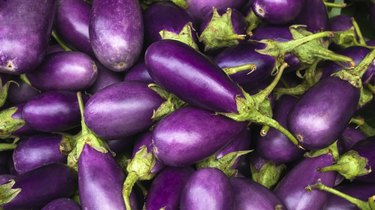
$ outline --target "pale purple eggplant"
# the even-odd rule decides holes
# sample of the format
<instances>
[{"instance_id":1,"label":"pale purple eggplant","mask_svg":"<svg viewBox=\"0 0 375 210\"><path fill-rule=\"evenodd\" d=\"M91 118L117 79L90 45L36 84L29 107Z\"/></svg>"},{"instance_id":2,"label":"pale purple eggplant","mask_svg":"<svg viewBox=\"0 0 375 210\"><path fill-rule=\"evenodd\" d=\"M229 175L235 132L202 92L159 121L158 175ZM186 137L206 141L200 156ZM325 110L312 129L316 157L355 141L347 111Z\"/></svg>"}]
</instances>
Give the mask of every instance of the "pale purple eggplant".
<instances>
[{"instance_id":1,"label":"pale purple eggplant","mask_svg":"<svg viewBox=\"0 0 375 210\"><path fill-rule=\"evenodd\" d=\"M275 129L271 128L265 135L260 137L257 142L256 151L264 158L272 161L278 164L291 162L302 156L303 151L290 142L288 138L283 134ZM287 127L287 121L289 112L293 109L298 100L297 98L290 96L285 95L280 98L276 103L275 107L273 111L273 115L274 119L278 121L282 126Z\"/></svg>"},{"instance_id":2,"label":"pale purple eggplant","mask_svg":"<svg viewBox=\"0 0 375 210\"><path fill-rule=\"evenodd\" d=\"M359 129L358 129L348 126L343 132L340 137L339 141L342 145L344 149L344 151L348 151L349 150L357 143L366 138L366 135Z\"/></svg>"},{"instance_id":3,"label":"pale purple eggplant","mask_svg":"<svg viewBox=\"0 0 375 210\"><path fill-rule=\"evenodd\" d=\"M77 203L70 199L66 198L60 198L55 200L54 200L50 202L41 209L42 210L79 210L81 209L79 205Z\"/></svg>"},{"instance_id":4,"label":"pale purple eggplant","mask_svg":"<svg viewBox=\"0 0 375 210\"><path fill-rule=\"evenodd\" d=\"M95 81L97 77L97 67L95 63L90 56L80 52L58 52L50 55L46 57L38 69L26 75L32 86L33 86L40 90L47 91L58 90L71 91L75 91L84 90L91 86Z\"/></svg>"},{"instance_id":5,"label":"pale purple eggplant","mask_svg":"<svg viewBox=\"0 0 375 210\"><path fill-rule=\"evenodd\" d=\"M334 159L332 155L328 153L329 154L324 154L317 157L309 158L305 158L290 170L283 179L279 182L274 191L277 197L283 202L287 209L292 210L300 210L304 209L315 210L319 210L323 208L328 198L329 194L325 192L320 191L316 191L308 192L305 188L319 181L323 183L328 186L333 186L335 181L336 176L336 172L319 172L319 169L326 166L334 164Z\"/></svg>"},{"instance_id":6,"label":"pale purple eggplant","mask_svg":"<svg viewBox=\"0 0 375 210\"><path fill-rule=\"evenodd\" d=\"M185 186L182 192L180 204L180 209L183 210L208 210L206 209L224 210L232 209L233 205L233 201L234 193L231 186L230 182L226 175L217 169L211 168L204 168L206 169L201 169L192 174Z\"/></svg>"},{"instance_id":7,"label":"pale purple eggplant","mask_svg":"<svg viewBox=\"0 0 375 210\"><path fill-rule=\"evenodd\" d=\"M276 195L272 194L274 193L261 185L245 178L240 178L234 177L230 179L230 180L234 194L234 200L233 204L234 206L230 209L237 210L249 210L253 209L272 210L281 210L285 208L280 199L276 197Z\"/></svg>"},{"instance_id":8,"label":"pale purple eggplant","mask_svg":"<svg viewBox=\"0 0 375 210\"><path fill-rule=\"evenodd\" d=\"M58 0L58 4L56 16L55 25L56 31L59 35L68 45L72 47L93 56L93 51L90 43L89 30L89 25L91 12L91 8L89 4L82 0Z\"/></svg>"},{"instance_id":9,"label":"pale purple eggplant","mask_svg":"<svg viewBox=\"0 0 375 210\"><path fill-rule=\"evenodd\" d=\"M63 197L70 197L74 192L76 187L77 175L72 169L62 164L50 164L24 174L16 176L14 179L7 183L2 185L2 196L9 196L2 206L4 210L17 209L39 209L52 200Z\"/></svg>"},{"instance_id":10,"label":"pale purple eggplant","mask_svg":"<svg viewBox=\"0 0 375 210\"><path fill-rule=\"evenodd\" d=\"M318 32L323 31L327 31L329 28L329 19L327 9L322 0L305 0L305 3L300 13L296 18L294 22L298 24L301 24L306 25L308 30L315 33Z\"/></svg>"},{"instance_id":11,"label":"pale purple eggplant","mask_svg":"<svg viewBox=\"0 0 375 210\"><path fill-rule=\"evenodd\" d=\"M39 90L33 87L22 80L20 79L15 79L15 81L16 83L10 85L8 93L8 101L13 105L18 105L23 104L27 102L35 97L41 93Z\"/></svg>"},{"instance_id":12,"label":"pale purple eggplant","mask_svg":"<svg viewBox=\"0 0 375 210\"><path fill-rule=\"evenodd\" d=\"M154 82L151 77L145 64L144 61L140 61L135 65L125 74L124 81L135 81L147 83L152 83Z\"/></svg>"},{"instance_id":13,"label":"pale purple eggplant","mask_svg":"<svg viewBox=\"0 0 375 210\"><path fill-rule=\"evenodd\" d=\"M0 5L0 29L0 37L2 37L0 41L0 71L9 74L21 74L33 70L42 61L47 49L57 4L57 0L51 0L47 1L43 0L30 1L16 0L9 1L5 0L1 0Z\"/></svg>"},{"instance_id":14,"label":"pale purple eggplant","mask_svg":"<svg viewBox=\"0 0 375 210\"><path fill-rule=\"evenodd\" d=\"M175 166L185 166L190 165L206 158L217 151L236 137L242 130L246 124L237 122L223 116L216 115L211 112L191 107L185 107L174 112L160 121L154 129L153 134L154 153L159 160L166 165Z\"/></svg>"},{"instance_id":15,"label":"pale purple eggplant","mask_svg":"<svg viewBox=\"0 0 375 210\"><path fill-rule=\"evenodd\" d=\"M22 140L14 151L12 156L15 171L19 174L22 174L43 166L54 163L65 163L67 155L72 148L72 138L68 136L65 136L57 134L53 135L51 134L41 135L32 136Z\"/></svg>"},{"instance_id":16,"label":"pale purple eggplant","mask_svg":"<svg viewBox=\"0 0 375 210\"><path fill-rule=\"evenodd\" d=\"M173 210L178 209L182 192L187 182L191 176L194 172L194 170L190 168L180 168L168 167L161 172L153 181L150 189L147 196L145 208L149 210L158 210L162 208L166 210Z\"/></svg>"},{"instance_id":17,"label":"pale purple eggplant","mask_svg":"<svg viewBox=\"0 0 375 210\"><path fill-rule=\"evenodd\" d=\"M95 93L104 88L113 84L118 83L122 81L122 76L120 73L114 72L108 69L98 62L96 62L97 68L97 77L95 81L92 85L89 90L89 92L94 93Z\"/></svg>"},{"instance_id":18,"label":"pale purple eggplant","mask_svg":"<svg viewBox=\"0 0 375 210\"><path fill-rule=\"evenodd\" d=\"M282 1L276 0L254 0L252 7L255 14L263 20L269 23L274 24L285 24L290 22L294 20L299 14L302 10L304 6L305 2L304 0L286 0Z\"/></svg>"},{"instance_id":19,"label":"pale purple eggplant","mask_svg":"<svg viewBox=\"0 0 375 210\"><path fill-rule=\"evenodd\" d=\"M114 71L124 71L132 66L137 60L141 52L143 43L143 32L144 34L143 21L140 6L138 0L94 0L92 4L91 17L89 25L89 31L90 41L94 52L98 60L106 67Z\"/></svg>"},{"instance_id":20,"label":"pale purple eggplant","mask_svg":"<svg viewBox=\"0 0 375 210\"><path fill-rule=\"evenodd\" d=\"M74 93L70 92L60 91L52 92L46 92L34 98L27 103L23 106L22 116L27 125L38 131L51 132L58 132L68 130L75 127L79 125L80 119L78 103Z\"/></svg>"}]
</instances>

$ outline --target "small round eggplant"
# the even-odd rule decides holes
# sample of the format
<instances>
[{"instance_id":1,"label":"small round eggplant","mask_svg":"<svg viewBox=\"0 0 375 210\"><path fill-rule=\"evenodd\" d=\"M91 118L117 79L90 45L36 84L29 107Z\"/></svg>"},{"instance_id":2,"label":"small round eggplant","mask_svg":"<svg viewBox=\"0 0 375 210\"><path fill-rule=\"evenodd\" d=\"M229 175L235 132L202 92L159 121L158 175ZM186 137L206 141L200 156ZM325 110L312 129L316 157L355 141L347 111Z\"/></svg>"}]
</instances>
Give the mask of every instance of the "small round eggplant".
<instances>
[{"instance_id":1,"label":"small round eggplant","mask_svg":"<svg viewBox=\"0 0 375 210\"><path fill-rule=\"evenodd\" d=\"M252 7L255 14L263 20L269 23L274 24L285 24L290 22L296 18L299 14L304 6L305 2L304 0L282 0L284 1L276 0L254 0Z\"/></svg>"},{"instance_id":2,"label":"small round eggplant","mask_svg":"<svg viewBox=\"0 0 375 210\"><path fill-rule=\"evenodd\" d=\"M124 71L132 66L137 60L141 52L143 44L143 36L144 32L142 15L140 6L138 0L94 0L92 4L91 17L89 27L89 33L91 45L96 56L101 63L108 68L114 71Z\"/></svg>"},{"instance_id":3,"label":"small round eggplant","mask_svg":"<svg viewBox=\"0 0 375 210\"><path fill-rule=\"evenodd\" d=\"M97 73L97 77L95 81L89 89L90 93L95 93L104 88L113 84L118 83L122 81L122 75L116 72L114 72L108 69L98 62L96 62L97 68L98 68Z\"/></svg>"},{"instance_id":4,"label":"small round eggplant","mask_svg":"<svg viewBox=\"0 0 375 210\"><path fill-rule=\"evenodd\" d=\"M79 205L77 203L70 199L66 198L61 198L54 200L50 202L45 206L40 210L79 210L81 209Z\"/></svg>"},{"instance_id":5,"label":"small round eggplant","mask_svg":"<svg viewBox=\"0 0 375 210\"><path fill-rule=\"evenodd\" d=\"M59 52L47 56L37 70L27 74L27 77L32 85L38 89L45 91L58 90L73 91L84 90L91 86L95 81L97 77L97 67L94 61L87 55L83 53L79 52Z\"/></svg>"},{"instance_id":6,"label":"small round eggplant","mask_svg":"<svg viewBox=\"0 0 375 210\"><path fill-rule=\"evenodd\" d=\"M143 61L141 61L135 65L125 74L124 81L134 81L148 83L148 84L154 82L151 77L145 64Z\"/></svg>"},{"instance_id":7,"label":"small round eggplant","mask_svg":"<svg viewBox=\"0 0 375 210\"><path fill-rule=\"evenodd\" d=\"M158 210L164 208L165 210L174 209L178 209L182 192L187 182L191 176L194 172L194 170L190 168L178 168L170 167L163 170L155 179L152 183L151 187L148 193L146 201L146 206L145 206L147 210Z\"/></svg>"},{"instance_id":8,"label":"small round eggplant","mask_svg":"<svg viewBox=\"0 0 375 210\"><path fill-rule=\"evenodd\" d=\"M323 31L327 31L329 28L329 19L327 9L322 0L305 0L305 4L303 6L302 10L296 18L294 22L298 24L301 24L306 25L308 30L315 33L318 32Z\"/></svg>"},{"instance_id":9,"label":"small round eggplant","mask_svg":"<svg viewBox=\"0 0 375 210\"><path fill-rule=\"evenodd\" d=\"M229 180L224 173L217 169L211 168L204 168L206 169L201 169L192 174L185 186L182 192L180 204L180 209L183 210L208 210L206 209L224 210L232 209L233 205L233 200L234 194Z\"/></svg>"}]
</instances>

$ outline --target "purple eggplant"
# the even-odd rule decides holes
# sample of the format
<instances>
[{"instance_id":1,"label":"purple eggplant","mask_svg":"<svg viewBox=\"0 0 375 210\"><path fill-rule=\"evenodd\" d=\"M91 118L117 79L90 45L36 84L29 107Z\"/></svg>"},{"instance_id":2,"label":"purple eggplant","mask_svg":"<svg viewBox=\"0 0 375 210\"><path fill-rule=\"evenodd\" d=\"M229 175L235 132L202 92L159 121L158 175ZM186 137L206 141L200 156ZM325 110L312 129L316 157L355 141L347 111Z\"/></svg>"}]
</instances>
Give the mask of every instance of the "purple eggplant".
<instances>
[{"instance_id":1,"label":"purple eggplant","mask_svg":"<svg viewBox=\"0 0 375 210\"><path fill-rule=\"evenodd\" d=\"M14 0L10 1L2 0L0 4L0 18L1 26L0 37L2 37L0 41L0 71L9 74L19 74L27 72L34 69L42 60L46 52L56 9L57 1L53 0L49 1L42 0L32 1Z\"/></svg>"},{"instance_id":2,"label":"purple eggplant","mask_svg":"<svg viewBox=\"0 0 375 210\"><path fill-rule=\"evenodd\" d=\"M66 198L60 198L55 200L54 200L50 202L41 209L42 210L79 210L81 209L79 205L77 203L70 199Z\"/></svg>"},{"instance_id":3,"label":"purple eggplant","mask_svg":"<svg viewBox=\"0 0 375 210\"><path fill-rule=\"evenodd\" d=\"M18 105L23 104L27 102L35 97L40 94L40 91L33 87L29 84L21 79L15 79L16 83L17 84L14 84L10 85L8 95L8 101L13 105Z\"/></svg>"},{"instance_id":4,"label":"purple eggplant","mask_svg":"<svg viewBox=\"0 0 375 210\"><path fill-rule=\"evenodd\" d=\"M116 72L114 72L108 69L98 62L96 62L96 64L98 68L97 73L97 77L95 81L92 85L89 90L91 93L95 93L104 88L113 84L118 83L122 81L122 75Z\"/></svg>"},{"instance_id":5,"label":"purple eggplant","mask_svg":"<svg viewBox=\"0 0 375 210\"><path fill-rule=\"evenodd\" d=\"M204 159L213 154L232 140L244 129L245 125L244 123L240 123L219 115L215 115L211 112L191 107L185 107L174 112L160 121L154 129L153 134L154 153L159 160L166 165L175 166L185 166L190 165Z\"/></svg>"},{"instance_id":6,"label":"purple eggplant","mask_svg":"<svg viewBox=\"0 0 375 210\"><path fill-rule=\"evenodd\" d=\"M52 200L63 197L68 197L73 195L77 179L76 174L72 169L62 164L51 164L37 169L21 175L17 176L12 180L5 184L1 185L2 191L2 199L3 203L1 203L4 210L17 209L39 209Z\"/></svg>"},{"instance_id":7,"label":"purple eggplant","mask_svg":"<svg viewBox=\"0 0 375 210\"><path fill-rule=\"evenodd\" d=\"M354 145L360 141L365 139L366 137L366 136L360 129L356 129L348 126L343 132L339 140L339 144L340 142L344 148L344 151L347 151L351 149Z\"/></svg>"},{"instance_id":8,"label":"purple eggplant","mask_svg":"<svg viewBox=\"0 0 375 210\"><path fill-rule=\"evenodd\" d=\"M285 0L281 1L277 0L254 0L252 7L255 14L263 20L269 23L274 24L285 24L290 22L294 20L299 14L304 7L305 1L303 0Z\"/></svg>"},{"instance_id":9,"label":"purple eggplant","mask_svg":"<svg viewBox=\"0 0 375 210\"><path fill-rule=\"evenodd\" d=\"M114 71L124 71L132 66L137 60L141 52L143 43L143 23L140 5L137 0L94 0L92 4L91 16L89 28L90 41L94 52L99 61L108 68Z\"/></svg>"},{"instance_id":10,"label":"purple eggplant","mask_svg":"<svg viewBox=\"0 0 375 210\"><path fill-rule=\"evenodd\" d=\"M287 137L280 132L272 128L263 136L261 136L257 142L256 151L264 158L272 161L277 164L290 162L302 156L303 151L290 142ZM290 96L282 96L276 103L273 116L279 123L285 127L287 127L287 121L289 112L293 109L298 100L297 98Z\"/></svg>"},{"instance_id":11,"label":"purple eggplant","mask_svg":"<svg viewBox=\"0 0 375 210\"><path fill-rule=\"evenodd\" d=\"M132 67L126 74L124 78L124 81L133 81L144 82L149 84L154 82L151 77L145 64L143 61L141 61Z\"/></svg>"},{"instance_id":12,"label":"purple eggplant","mask_svg":"<svg viewBox=\"0 0 375 210\"><path fill-rule=\"evenodd\" d=\"M334 163L334 157L329 153L315 157L311 158L305 158L290 170L286 175L279 183L275 188L274 192L279 199L283 202L287 209L291 210L304 209L315 210L313 209L319 210L323 208L328 198L328 193L319 191L308 192L305 188L310 185L315 184L318 180L328 186L333 186L336 178L336 173L332 172L320 172L319 169Z\"/></svg>"},{"instance_id":13,"label":"purple eggplant","mask_svg":"<svg viewBox=\"0 0 375 210\"><path fill-rule=\"evenodd\" d=\"M30 137L22 140L14 151L13 156L14 169L18 174L22 174L35 169L49 164L56 163L65 163L67 154L69 153L72 148L72 137L60 135L56 134L57 135L39 135Z\"/></svg>"},{"instance_id":14,"label":"purple eggplant","mask_svg":"<svg viewBox=\"0 0 375 210\"><path fill-rule=\"evenodd\" d=\"M333 37L333 42L337 45L344 48L352 46L365 46L366 44L361 32L360 33L358 25L356 22L352 17L344 15L338 15L330 19L330 30L336 32L334 39Z\"/></svg>"},{"instance_id":15,"label":"purple eggplant","mask_svg":"<svg viewBox=\"0 0 375 210\"><path fill-rule=\"evenodd\" d=\"M91 8L89 4L84 1L80 0L59 0L56 16L56 21L55 26L57 32L60 36L68 45L72 47L93 56L93 51L90 43L89 32L89 25L91 12Z\"/></svg>"},{"instance_id":16,"label":"purple eggplant","mask_svg":"<svg viewBox=\"0 0 375 210\"><path fill-rule=\"evenodd\" d=\"M89 128L100 137L106 139L121 139L135 134L144 131L152 125L154 117L158 115L158 112L165 113L161 111L170 111L176 106L168 101L166 101L159 95L149 88L147 84L139 82L123 82L114 84L98 92L91 97L87 103L84 115L85 115L85 120ZM160 110L159 107L165 102L165 110Z\"/></svg>"},{"instance_id":17,"label":"purple eggplant","mask_svg":"<svg viewBox=\"0 0 375 210\"><path fill-rule=\"evenodd\" d=\"M238 11L234 9L228 8L225 12L219 11L214 7L211 14L205 17L200 25L200 34L199 41L203 43L205 47L204 50L206 51L210 51L232 46L239 44L240 40L244 40L246 36L246 21L243 15Z\"/></svg>"},{"instance_id":18,"label":"purple eggplant","mask_svg":"<svg viewBox=\"0 0 375 210\"><path fill-rule=\"evenodd\" d=\"M201 169L192 174L185 186L182 192L180 204L180 209L183 210L208 210L206 209L224 210L232 209L233 205L233 200L234 194L229 180L224 173L217 169L211 168L204 168L206 169Z\"/></svg>"},{"instance_id":19,"label":"purple eggplant","mask_svg":"<svg viewBox=\"0 0 375 210\"><path fill-rule=\"evenodd\" d=\"M134 143L133 140L134 137L132 136L133 137L128 137L124 139L113 140L109 140L108 139L107 144L110 149L110 150L116 154L121 154L126 152L131 151L132 148Z\"/></svg>"},{"instance_id":20,"label":"purple eggplant","mask_svg":"<svg viewBox=\"0 0 375 210\"><path fill-rule=\"evenodd\" d=\"M190 168L178 168L170 167L163 170L155 179L152 183L151 187L148 193L146 201L146 209L151 210L157 210L161 209L170 210L178 209L180 202L180 198L183 190L187 182L191 176L195 172Z\"/></svg>"},{"instance_id":21,"label":"purple eggplant","mask_svg":"<svg viewBox=\"0 0 375 210\"><path fill-rule=\"evenodd\" d=\"M198 49L196 42L197 40L195 31L192 25L192 20L185 10L181 8L170 2L158 2L153 4L147 8L143 15L144 20L145 40L148 44L164 39L172 39L180 41L187 44L196 49Z\"/></svg>"},{"instance_id":22,"label":"purple eggplant","mask_svg":"<svg viewBox=\"0 0 375 210\"><path fill-rule=\"evenodd\" d=\"M24 105L17 105L19 106L12 107L5 109L0 112L0 139L15 138L26 135L30 134L35 133L35 130L25 123L23 116Z\"/></svg>"},{"instance_id":23,"label":"purple eggplant","mask_svg":"<svg viewBox=\"0 0 375 210\"><path fill-rule=\"evenodd\" d=\"M79 121L80 119L78 103L74 93L61 91L59 92L54 92L46 92L38 96L26 103L23 108L22 115L23 119L27 124L29 126L36 130L47 132L58 132L67 130L75 127L79 125Z\"/></svg>"},{"instance_id":24,"label":"purple eggplant","mask_svg":"<svg viewBox=\"0 0 375 210\"><path fill-rule=\"evenodd\" d=\"M285 208L280 199L275 196L271 191L264 187L250 180L244 178L240 178L234 177L230 179L232 187L233 192L235 192L234 197L234 206L230 209L237 210L248 210L252 209L273 210L280 210Z\"/></svg>"},{"instance_id":25,"label":"purple eggplant","mask_svg":"<svg viewBox=\"0 0 375 210\"><path fill-rule=\"evenodd\" d=\"M58 90L73 91L84 90L91 86L95 81L97 77L97 67L94 61L87 55L83 53L79 52L60 52L47 56L37 70L27 74L27 77L31 84L38 89L45 91Z\"/></svg>"},{"instance_id":26,"label":"purple eggplant","mask_svg":"<svg viewBox=\"0 0 375 210\"><path fill-rule=\"evenodd\" d=\"M327 9L322 0L305 0L305 4L303 6L302 10L299 14L295 19L294 23L306 25L308 30L315 33L318 32L323 31L327 31L329 28L329 19Z\"/></svg>"},{"instance_id":27,"label":"purple eggplant","mask_svg":"<svg viewBox=\"0 0 375 210\"><path fill-rule=\"evenodd\" d=\"M65 51L64 48L63 48L58 44L55 44L48 46L46 54L47 55L59 52L61 52Z\"/></svg>"}]
</instances>

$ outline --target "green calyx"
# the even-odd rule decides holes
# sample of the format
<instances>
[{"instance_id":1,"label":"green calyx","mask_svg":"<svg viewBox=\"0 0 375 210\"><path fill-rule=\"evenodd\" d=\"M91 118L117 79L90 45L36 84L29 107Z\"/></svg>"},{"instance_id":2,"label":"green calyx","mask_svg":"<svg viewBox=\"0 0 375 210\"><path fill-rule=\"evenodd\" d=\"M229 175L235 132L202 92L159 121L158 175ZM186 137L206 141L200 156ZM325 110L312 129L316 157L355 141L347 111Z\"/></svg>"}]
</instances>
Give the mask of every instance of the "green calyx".
<instances>
[{"instance_id":1,"label":"green calyx","mask_svg":"<svg viewBox=\"0 0 375 210\"><path fill-rule=\"evenodd\" d=\"M21 191L21 189L19 188L13 188L13 187L15 184L15 179L14 181L13 179L8 182L4 184L0 185L0 205L3 205L8 203L12 201Z\"/></svg>"},{"instance_id":2,"label":"green calyx","mask_svg":"<svg viewBox=\"0 0 375 210\"><path fill-rule=\"evenodd\" d=\"M367 88L363 87L360 90L360 94L359 107L362 107L367 104L371 101L372 101L373 97L374 97L372 91Z\"/></svg>"},{"instance_id":3,"label":"green calyx","mask_svg":"<svg viewBox=\"0 0 375 210\"><path fill-rule=\"evenodd\" d=\"M340 31L335 33L335 35L333 39L333 42L340 46L345 48L353 46L366 46L366 43L364 39L361 31L357 23L353 17L352 20L353 27L345 31Z\"/></svg>"},{"instance_id":4,"label":"green calyx","mask_svg":"<svg viewBox=\"0 0 375 210\"><path fill-rule=\"evenodd\" d=\"M247 150L245 151L238 151L229 153L220 158L216 158L216 154L212 155L206 159L201 161L197 164L197 168L216 168L220 170L228 176L228 177L237 175L238 171L234 168L233 167L240 157L249 153L253 151L251 150Z\"/></svg>"},{"instance_id":5,"label":"green calyx","mask_svg":"<svg viewBox=\"0 0 375 210\"><path fill-rule=\"evenodd\" d=\"M156 175L151 172L156 163L156 159L152 152L148 152L146 146L142 146L139 151L135 154L134 158L129 162L127 166L127 170L128 174L123 185L123 196L127 210L131 210L130 199L130 195L133 187L135 183L139 180L150 180Z\"/></svg>"},{"instance_id":6,"label":"green calyx","mask_svg":"<svg viewBox=\"0 0 375 210\"><path fill-rule=\"evenodd\" d=\"M62 139L60 143L59 149L62 154L69 155L69 154L75 147L77 142L76 139L77 138L76 136L72 136L67 134L60 134L62 135Z\"/></svg>"},{"instance_id":7,"label":"green calyx","mask_svg":"<svg viewBox=\"0 0 375 210\"><path fill-rule=\"evenodd\" d=\"M252 35L252 31L257 28L260 23L261 23L261 19L255 15L254 11L251 9L249 13L245 18L245 19L247 23L247 29L246 31L247 35L251 36Z\"/></svg>"},{"instance_id":8,"label":"green calyx","mask_svg":"<svg viewBox=\"0 0 375 210\"><path fill-rule=\"evenodd\" d=\"M282 164L283 165L277 165L271 161L269 161L263 165L260 169L256 169L251 163L250 167L253 180L269 189L273 187L276 183L277 184L280 178L282 173L286 168L286 166Z\"/></svg>"},{"instance_id":9,"label":"green calyx","mask_svg":"<svg viewBox=\"0 0 375 210\"><path fill-rule=\"evenodd\" d=\"M159 32L160 35L162 39L169 39L179 41L188 45L196 50L200 50L199 49L193 38L194 36L195 31L191 22L190 22L186 24L178 34L171 32L167 30L163 30Z\"/></svg>"},{"instance_id":10,"label":"green calyx","mask_svg":"<svg viewBox=\"0 0 375 210\"><path fill-rule=\"evenodd\" d=\"M165 103L164 101L157 109L153 111L153 114L151 118L153 121L157 121L178 109L184 105L185 105L185 102L184 102L174 95L168 92L159 86L155 84L152 83L148 85L149 88L158 94L161 98L165 99Z\"/></svg>"},{"instance_id":11,"label":"green calyx","mask_svg":"<svg viewBox=\"0 0 375 210\"><path fill-rule=\"evenodd\" d=\"M4 110L0 112L0 139L15 138L17 138L11 134L15 133L14 132L21 128L25 125L25 121L21 119L18 119L11 117L17 112L17 108L15 107L10 107L12 108L4 109Z\"/></svg>"},{"instance_id":12,"label":"green calyx","mask_svg":"<svg viewBox=\"0 0 375 210\"><path fill-rule=\"evenodd\" d=\"M180 7L184 9L187 9L188 8L188 4L187 4L186 0L171 0L173 3Z\"/></svg>"},{"instance_id":13,"label":"green calyx","mask_svg":"<svg viewBox=\"0 0 375 210\"><path fill-rule=\"evenodd\" d=\"M7 81L4 85L1 79L0 77L0 85L1 83L0 90L0 107L1 107L5 104L8 94L9 87L11 83L14 83L18 85L16 82L9 80L11 81Z\"/></svg>"},{"instance_id":14,"label":"green calyx","mask_svg":"<svg viewBox=\"0 0 375 210\"><path fill-rule=\"evenodd\" d=\"M350 150L341 156L338 160L336 164L322 168L321 171L324 172L332 171L336 171L346 178L347 179L352 180L356 177L366 175L371 172L371 170L368 165L368 161L367 158L365 158L359 155L356 151L352 150Z\"/></svg>"},{"instance_id":15,"label":"green calyx","mask_svg":"<svg viewBox=\"0 0 375 210\"><path fill-rule=\"evenodd\" d=\"M225 47L236 46L240 42L237 40L244 40L247 35L239 35L234 31L231 17L232 11L229 7L226 12L222 15L219 14L216 8L213 8L213 11L211 20L207 26L201 34L199 38L199 41L204 43L205 47L205 51L217 49Z\"/></svg>"},{"instance_id":16,"label":"green calyx","mask_svg":"<svg viewBox=\"0 0 375 210\"><path fill-rule=\"evenodd\" d=\"M335 141L335 142L328 146L328 147L318 150L314 151L310 151L310 152L304 154L305 157L312 158L320 156L326 154L331 154L333 157L335 161L339 160L339 154L338 150L337 141Z\"/></svg>"}]
</instances>

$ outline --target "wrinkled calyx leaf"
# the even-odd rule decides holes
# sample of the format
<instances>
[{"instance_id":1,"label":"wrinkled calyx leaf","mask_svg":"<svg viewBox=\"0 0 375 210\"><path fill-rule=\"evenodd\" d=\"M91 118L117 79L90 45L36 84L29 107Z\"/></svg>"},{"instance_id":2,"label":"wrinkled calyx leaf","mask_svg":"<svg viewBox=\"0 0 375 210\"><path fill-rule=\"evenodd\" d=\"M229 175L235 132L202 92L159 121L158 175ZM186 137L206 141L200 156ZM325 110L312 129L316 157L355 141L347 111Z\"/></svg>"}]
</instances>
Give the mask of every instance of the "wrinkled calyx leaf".
<instances>
[{"instance_id":1,"label":"wrinkled calyx leaf","mask_svg":"<svg viewBox=\"0 0 375 210\"><path fill-rule=\"evenodd\" d=\"M273 161L268 161L259 169L257 169L254 165L250 164L251 173L252 175L252 179L256 182L264 186L269 189L273 187L276 183L277 184L280 178L282 173L286 168L285 164L278 165L272 162Z\"/></svg>"},{"instance_id":2,"label":"wrinkled calyx leaf","mask_svg":"<svg viewBox=\"0 0 375 210\"><path fill-rule=\"evenodd\" d=\"M189 22L184 26L178 34L175 33L167 30L161 30L159 33L162 39L169 39L179 41L188 45L196 50L200 50L199 49L195 41L194 42L195 31L191 22Z\"/></svg>"},{"instance_id":3,"label":"wrinkled calyx leaf","mask_svg":"<svg viewBox=\"0 0 375 210\"><path fill-rule=\"evenodd\" d=\"M3 205L8 203L12 201L21 191L21 189L19 188L13 188L15 184L15 179L14 181L13 179L8 182L4 184L0 185L0 205Z\"/></svg>"},{"instance_id":4,"label":"wrinkled calyx leaf","mask_svg":"<svg viewBox=\"0 0 375 210\"><path fill-rule=\"evenodd\" d=\"M23 119L19 119L13 118L13 116L18 110L18 108L16 107L10 107L10 108L2 110L0 113L0 139L16 138L17 137L13 135L13 133L20 129L25 125L25 121Z\"/></svg>"}]
</instances>

